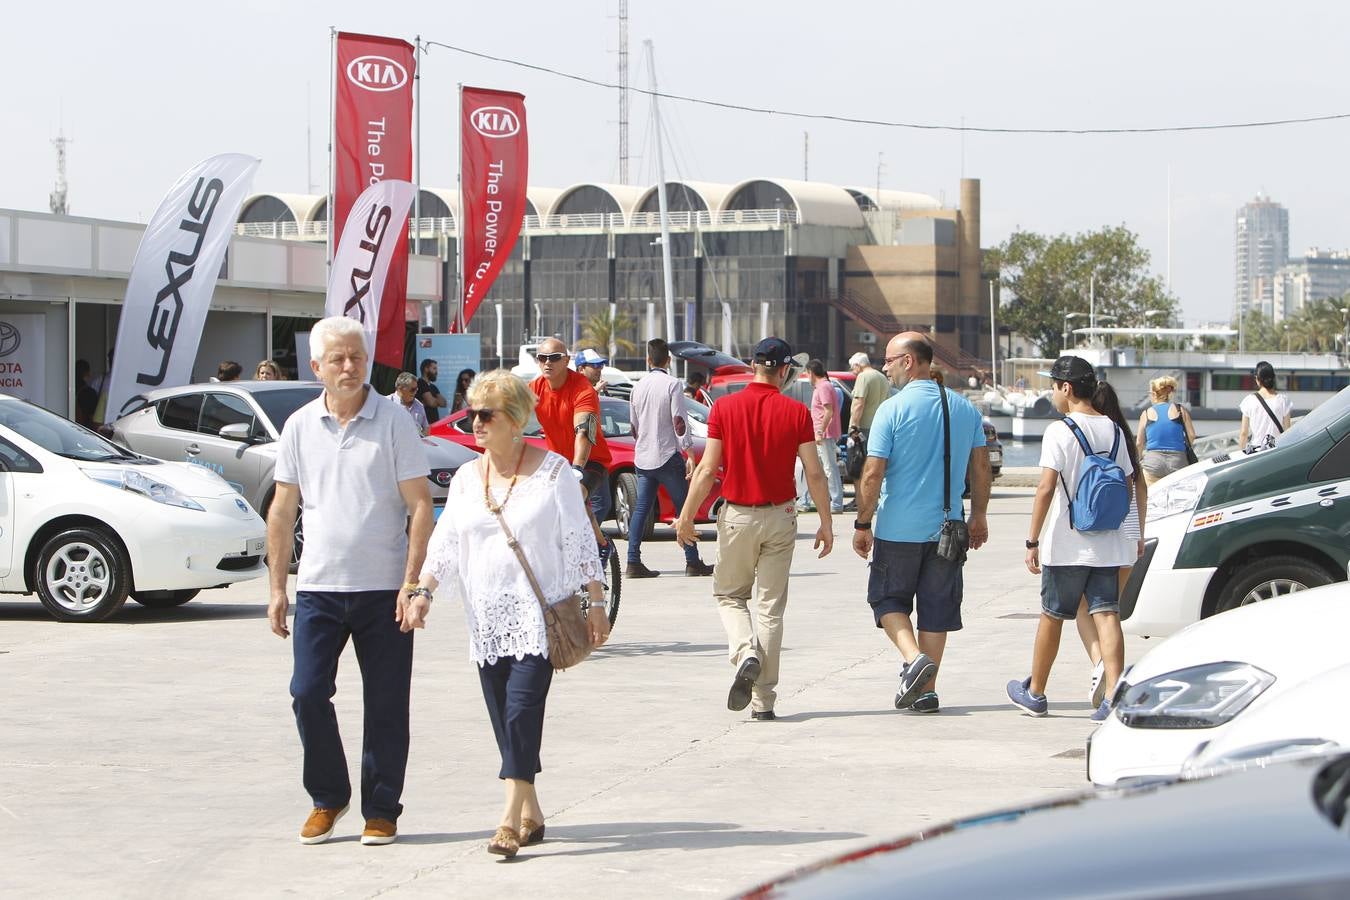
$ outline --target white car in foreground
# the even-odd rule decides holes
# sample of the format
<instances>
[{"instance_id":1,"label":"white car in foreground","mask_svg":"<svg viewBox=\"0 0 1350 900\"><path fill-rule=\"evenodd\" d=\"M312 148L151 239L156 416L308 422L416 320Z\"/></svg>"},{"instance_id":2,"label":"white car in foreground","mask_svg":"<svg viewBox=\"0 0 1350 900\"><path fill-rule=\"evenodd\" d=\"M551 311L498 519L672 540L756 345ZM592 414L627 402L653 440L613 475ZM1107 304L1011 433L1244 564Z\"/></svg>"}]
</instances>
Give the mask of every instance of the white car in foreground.
<instances>
[{"instance_id":1,"label":"white car in foreground","mask_svg":"<svg viewBox=\"0 0 1350 900\"><path fill-rule=\"evenodd\" d=\"M1346 711L1346 697L1350 695L1350 663L1309 678L1236 720L1213 740L1201 745L1183 767L1183 774L1188 778L1201 777L1308 755L1326 755L1350 748L1350 715Z\"/></svg>"},{"instance_id":2,"label":"white car in foreground","mask_svg":"<svg viewBox=\"0 0 1350 900\"><path fill-rule=\"evenodd\" d=\"M1179 776L1184 764L1202 744L1220 742L1237 723L1246 722L1306 680L1346 663L1346 636L1350 631L1350 583L1342 582L1297 593L1280 601L1248 605L1189 626L1148 653L1127 672L1113 694L1112 713L1089 738L1087 757L1088 778L1098 785L1111 785L1124 780ZM1345 715L1343 705L1325 710L1328 717Z\"/></svg>"},{"instance_id":3,"label":"white car in foreground","mask_svg":"<svg viewBox=\"0 0 1350 900\"><path fill-rule=\"evenodd\" d=\"M175 607L193 598L200 590L263 576L266 524L224 480L209 470L180 463L167 463L136 455L57 415L20 399L0 396L0 593L36 594L51 615L62 621L100 621L114 614L129 596L149 607Z\"/></svg>"}]
</instances>

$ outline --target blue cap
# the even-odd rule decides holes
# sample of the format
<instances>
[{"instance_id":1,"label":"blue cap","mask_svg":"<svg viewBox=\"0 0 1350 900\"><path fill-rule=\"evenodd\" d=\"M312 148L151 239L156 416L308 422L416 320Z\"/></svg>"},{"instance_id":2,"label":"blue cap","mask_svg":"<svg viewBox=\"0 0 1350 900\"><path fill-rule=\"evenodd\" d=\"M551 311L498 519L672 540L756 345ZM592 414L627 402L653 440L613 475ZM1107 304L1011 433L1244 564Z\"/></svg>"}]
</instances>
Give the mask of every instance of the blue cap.
<instances>
[{"instance_id":1,"label":"blue cap","mask_svg":"<svg viewBox=\"0 0 1350 900\"><path fill-rule=\"evenodd\" d=\"M578 353L575 359L578 367L590 365L593 366L602 366L607 365L609 361L607 357L600 355L598 351L590 348L586 348Z\"/></svg>"},{"instance_id":2,"label":"blue cap","mask_svg":"<svg viewBox=\"0 0 1350 900\"><path fill-rule=\"evenodd\" d=\"M775 367L791 361L792 351L790 345L782 339L775 337L766 337L755 346L753 357L756 364L763 365L767 367Z\"/></svg>"}]
</instances>

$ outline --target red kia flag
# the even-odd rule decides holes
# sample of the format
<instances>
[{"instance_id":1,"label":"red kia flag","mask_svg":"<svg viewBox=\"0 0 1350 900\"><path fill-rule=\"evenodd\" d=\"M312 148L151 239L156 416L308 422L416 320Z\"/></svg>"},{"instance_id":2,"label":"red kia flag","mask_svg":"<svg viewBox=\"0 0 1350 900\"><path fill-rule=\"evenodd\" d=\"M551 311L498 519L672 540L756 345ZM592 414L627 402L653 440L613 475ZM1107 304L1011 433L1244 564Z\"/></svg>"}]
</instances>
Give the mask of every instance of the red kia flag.
<instances>
[{"instance_id":1,"label":"red kia flag","mask_svg":"<svg viewBox=\"0 0 1350 900\"><path fill-rule=\"evenodd\" d=\"M463 322L466 326L491 287L514 247L527 208L528 150L524 96L519 93L464 86L461 95L461 184L462 208L460 230L463 273Z\"/></svg>"},{"instance_id":2,"label":"red kia flag","mask_svg":"<svg viewBox=\"0 0 1350 900\"><path fill-rule=\"evenodd\" d=\"M367 187L388 178L412 182L412 138L414 47L400 39L339 32L337 36L335 84L336 88L334 169L333 248L338 247L353 204ZM404 313L407 288L407 225L405 221L397 236L379 304L379 328L373 355L374 361L396 368L402 368L404 344Z\"/></svg>"}]
</instances>

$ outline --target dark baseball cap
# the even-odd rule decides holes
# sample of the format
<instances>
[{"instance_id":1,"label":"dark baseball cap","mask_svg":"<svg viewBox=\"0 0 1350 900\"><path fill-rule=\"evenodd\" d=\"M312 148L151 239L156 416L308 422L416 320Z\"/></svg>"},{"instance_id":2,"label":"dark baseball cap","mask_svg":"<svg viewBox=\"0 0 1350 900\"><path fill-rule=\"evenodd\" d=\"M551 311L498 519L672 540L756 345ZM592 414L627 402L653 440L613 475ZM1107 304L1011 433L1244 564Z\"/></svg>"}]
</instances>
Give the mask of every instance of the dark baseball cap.
<instances>
[{"instance_id":1,"label":"dark baseball cap","mask_svg":"<svg viewBox=\"0 0 1350 900\"><path fill-rule=\"evenodd\" d=\"M790 361L793 356L791 346L781 339L774 337L767 337L759 342L754 349L754 363L769 367L776 367Z\"/></svg>"},{"instance_id":2,"label":"dark baseball cap","mask_svg":"<svg viewBox=\"0 0 1350 900\"><path fill-rule=\"evenodd\" d=\"M1066 355L1058 358L1046 374L1055 381L1074 383L1081 383L1091 381L1096 381L1096 372L1092 365L1084 358L1072 355Z\"/></svg>"}]
</instances>

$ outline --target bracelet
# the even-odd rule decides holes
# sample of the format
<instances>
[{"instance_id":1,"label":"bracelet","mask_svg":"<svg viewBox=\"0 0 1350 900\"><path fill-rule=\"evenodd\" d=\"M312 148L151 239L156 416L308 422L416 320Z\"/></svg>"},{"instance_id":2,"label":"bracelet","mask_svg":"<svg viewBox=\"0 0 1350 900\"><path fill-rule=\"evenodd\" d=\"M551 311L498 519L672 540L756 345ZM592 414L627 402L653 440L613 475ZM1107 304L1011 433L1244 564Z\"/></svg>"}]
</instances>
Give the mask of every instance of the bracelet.
<instances>
[{"instance_id":1,"label":"bracelet","mask_svg":"<svg viewBox=\"0 0 1350 900\"><path fill-rule=\"evenodd\" d=\"M407 592L411 592L418 588L418 584L415 582L407 582L402 585L402 591Z\"/></svg>"},{"instance_id":2,"label":"bracelet","mask_svg":"<svg viewBox=\"0 0 1350 900\"><path fill-rule=\"evenodd\" d=\"M866 522L866 523L854 520L854 529L858 531L870 531L872 527L872 522Z\"/></svg>"},{"instance_id":3,"label":"bracelet","mask_svg":"<svg viewBox=\"0 0 1350 900\"><path fill-rule=\"evenodd\" d=\"M1039 546L1039 540L1027 540L1025 543L1027 549L1037 549Z\"/></svg>"},{"instance_id":4,"label":"bracelet","mask_svg":"<svg viewBox=\"0 0 1350 900\"><path fill-rule=\"evenodd\" d=\"M429 602L433 600L433 594L430 589L423 587L418 587L409 592L409 598L419 597L423 597Z\"/></svg>"}]
</instances>

